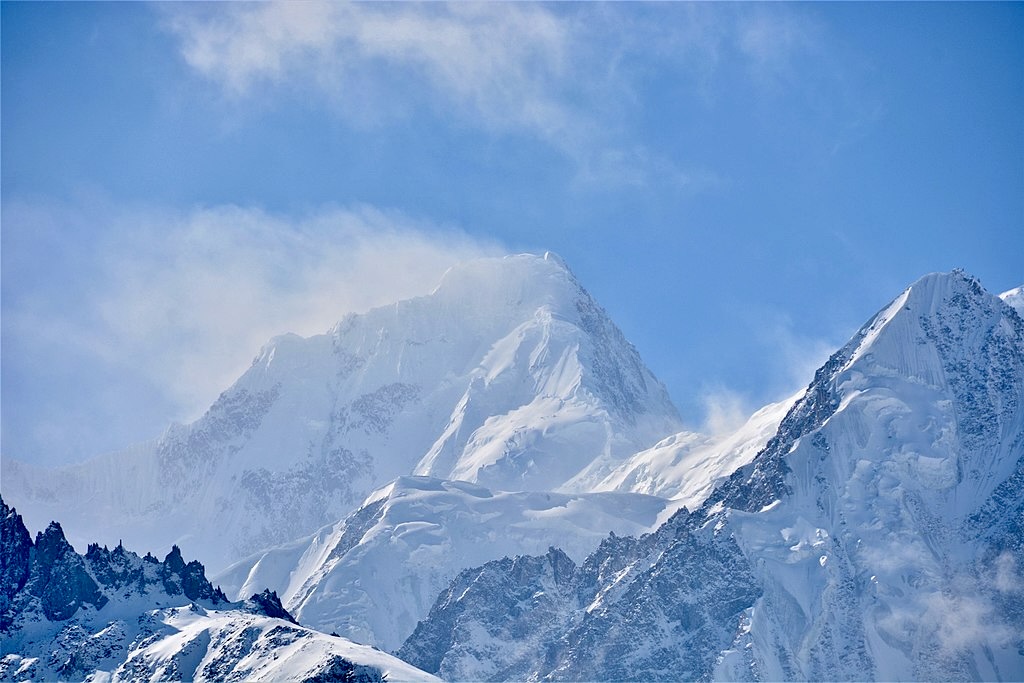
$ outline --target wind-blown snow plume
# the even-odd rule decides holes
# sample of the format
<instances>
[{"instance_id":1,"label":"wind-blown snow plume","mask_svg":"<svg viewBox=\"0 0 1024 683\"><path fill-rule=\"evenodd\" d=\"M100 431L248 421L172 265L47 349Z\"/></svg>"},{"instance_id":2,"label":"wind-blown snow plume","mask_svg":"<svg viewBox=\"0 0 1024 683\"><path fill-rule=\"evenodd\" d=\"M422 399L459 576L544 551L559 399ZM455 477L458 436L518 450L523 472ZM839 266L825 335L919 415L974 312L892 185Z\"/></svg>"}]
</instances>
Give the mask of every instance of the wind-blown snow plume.
<instances>
[{"instance_id":1,"label":"wind-blown snow plume","mask_svg":"<svg viewBox=\"0 0 1024 683\"><path fill-rule=\"evenodd\" d=\"M410 219L400 213L366 206L324 208L295 219L253 208L218 206L177 213L148 209L115 210L101 206L49 207L18 203L4 208L5 244L13 242L25 259L4 276L20 278L18 294L4 301L5 393L18 393L19 405L5 404L4 455L46 463L81 459L159 435L169 418L192 421L249 366L254 354L269 337L289 331L307 335L322 333L344 315L429 292L448 267L467 259L502 251L496 245L448 228ZM66 233L103 226L91 248L64 254L75 242ZM96 283L88 288L79 285L84 278Z\"/></svg>"}]
</instances>

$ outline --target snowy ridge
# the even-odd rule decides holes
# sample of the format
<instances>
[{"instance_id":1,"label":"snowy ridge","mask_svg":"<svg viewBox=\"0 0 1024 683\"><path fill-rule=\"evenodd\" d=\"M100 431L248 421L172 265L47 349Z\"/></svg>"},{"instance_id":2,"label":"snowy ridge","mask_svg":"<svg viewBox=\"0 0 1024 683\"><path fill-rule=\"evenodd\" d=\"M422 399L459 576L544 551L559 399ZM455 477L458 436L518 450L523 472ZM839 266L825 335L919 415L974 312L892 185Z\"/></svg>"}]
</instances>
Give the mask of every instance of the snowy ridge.
<instances>
[{"instance_id":1,"label":"snowy ridge","mask_svg":"<svg viewBox=\"0 0 1024 683\"><path fill-rule=\"evenodd\" d=\"M171 608L149 613L155 625L155 633L129 653L126 661L114 674L113 679L134 680L165 680L180 675L183 679L221 681L230 676L237 680L296 681L322 680L385 681L433 681L437 679L377 649L301 627L286 621L222 611Z\"/></svg>"},{"instance_id":2,"label":"snowy ridge","mask_svg":"<svg viewBox=\"0 0 1024 683\"><path fill-rule=\"evenodd\" d=\"M617 467L610 475L597 485L596 490L631 491L670 498L690 509L698 508L721 480L750 462L776 432L781 421L801 394L796 394L782 401L770 404L757 411L737 431L715 438L691 432L682 432L668 437L652 447L636 454Z\"/></svg>"},{"instance_id":3,"label":"snowy ridge","mask_svg":"<svg viewBox=\"0 0 1024 683\"><path fill-rule=\"evenodd\" d=\"M285 543L348 515L371 491L400 476L412 474L471 481L501 490L589 490L624 459L682 428L664 387L647 371L635 350L559 259L550 254L477 260L451 268L433 294L345 318L326 334L307 338L286 334L274 339L259 353L250 369L193 424L174 426L155 442L70 467L41 470L4 458L3 494L36 526L56 516L67 520L67 533L77 544L96 539L164 550L175 544L217 569L259 550Z\"/></svg>"},{"instance_id":4,"label":"snowy ridge","mask_svg":"<svg viewBox=\"0 0 1024 683\"><path fill-rule=\"evenodd\" d=\"M358 680L436 680L430 676L379 650L297 625L275 595L265 589L233 604L206 579L203 566L195 561L186 563L176 546L162 562L151 555L141 557L119 545L112 550L92 544L84 556L76 554L55 521L33 541L19 514L0 499L0 649L0 680Z\"/></svg>"},{"instance_id":5,"label":"snowy ridge","mask_svg":"<svg viewBox=\"0 0 1024 683\"><path fill-rule=\"evenodd\" d=\"M721 483L695 512L680 511L654 533L637 539L609 538L563 581L550 600L536 606L523 599L544 584L543 573L512 577L495 562L463 573L464 592L445 592L399 654L445 676L574 679L1020 680L1024 675L1024 363L1024 321L971 277L956 272L925 276L883 309L822 367L760 454ZM529 650L538 629L545 629L544 648ZM508 642L501 652L488 645L504 638Z\"/></svg>"},{"instance_id":6,"label":"snowy ridge","mask_svg":"<svg viewBox=\"0 0 1024 683\"><path fill-rule=\"evenodd\" d=\"M569 555L581 561L608 533L637 534L651 530L666 508L667 500L633 493L570 494L547 492L494 492L475 484L422 477L403 477L372 494L359 511L301 541L239 562L216 578L230 595L245 595L266 585L279 593L285 606L303 623L323 631L335 631L347 637L389 650L397 649L426 615L438 594L462 569L506 556L541 553L554 544L561 545Z\"/></svg>"}]
</instances>

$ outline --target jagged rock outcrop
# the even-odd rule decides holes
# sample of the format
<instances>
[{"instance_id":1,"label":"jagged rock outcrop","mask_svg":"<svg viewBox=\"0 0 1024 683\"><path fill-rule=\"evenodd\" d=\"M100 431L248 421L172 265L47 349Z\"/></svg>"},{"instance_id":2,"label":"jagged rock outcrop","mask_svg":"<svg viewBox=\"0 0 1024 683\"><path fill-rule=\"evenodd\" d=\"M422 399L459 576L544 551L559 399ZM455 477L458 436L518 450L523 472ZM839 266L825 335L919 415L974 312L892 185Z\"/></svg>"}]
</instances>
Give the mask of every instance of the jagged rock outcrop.
<instances>
[{"instance_id":1,"label":"jagged rock outcrop","mask_svg":"<svg viewBox=\"0 0 1024 683\"><path fill-rule=\"evenodd\" d=\"M53 522L32 541L20 515L0 499L4 516L0 556L4 561L0 571L6 577L1 629L9 634L17 632L25 618L58 622L68 620L81 611L98 612L112 599L119 600L156 594L170 599L179 595L189 601L202 601L212 606L228 603L223 593L208 581L202 564L197 561L185 563L176 545L162 562L151 555L142 558L118 545L113 551L92 543L84 556L77 554L65 537L60 523Z\"/></svg>"},{"instance_id":2,"label":"jagged rock outcrop","mask_svg":"<svg viewBox=\"0 0 1024 683\"><path fill-rule=\"evenodd\" d=\"M10 626L10 612L14 598L17 596L30 577L32 541L31 537L20 516L0 498L0 539L4 539L0 544L0 631Z\"/></svg>"},{"instance_id":3,"label":"jagged rock outcrop","mask_svg":"<svg viewBox=\"0 0 1024 683\"><path fill-rule=\"evenodd\" d=\"M81 608L88 606L99 609L108 601L86 569L84 560L76 554L65 538L61 526L56 522L52 522L45 531L38 533L32 549L29 577L25 587L25 593L32 598L37 598L46 618L52 620L65 620Z\"/></svg>"},{"instance_id":4,"label":"jagged rock outcrop","mask_svg":"<svg viewBox=\"0 0 1024 683\"><path fill-rule=\"evenodd\" d=\"M283 619L294 624L298 623L294 618L283 606L275 590L274 592L266 588L263 592L254 594L246 601L246 605L255 613L275 618Z\"/></svg>"}]
</instances>

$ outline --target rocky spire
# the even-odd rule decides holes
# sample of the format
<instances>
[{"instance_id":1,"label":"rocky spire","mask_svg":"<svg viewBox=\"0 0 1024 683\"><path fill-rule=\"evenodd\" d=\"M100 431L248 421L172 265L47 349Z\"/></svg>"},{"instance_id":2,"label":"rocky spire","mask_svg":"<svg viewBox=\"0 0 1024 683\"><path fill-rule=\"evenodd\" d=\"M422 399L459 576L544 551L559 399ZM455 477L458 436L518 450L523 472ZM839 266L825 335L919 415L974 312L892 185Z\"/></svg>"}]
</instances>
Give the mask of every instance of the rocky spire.
<instances>
[{"instance_id":1,"label":"rocky spire","mask_svg":"<svg viewBox=\"0 0 1024 683\"><path fill-rule=\"evenodd\" d=\"M90 605L98 609L108 602L96 583L86 570L83 560L68 542L59 523L51 522L47 529L37 535L32 555L28 585L29 593L39 598L45 616L52 620L69 619L81 606Z\"/></svg>"},{"instance_id":2,"label":"rocky spire","mask_svg":"<svg viewBox=\"0 0 1024 683\"><path fill-rule=\"evenodd\" d=\"M32 547L31 537L20 515L0 498L0 630L6 629L10 622L8 615L14 598L28 580L30 567L30 554Z\"/></svg>"}]
</instances>

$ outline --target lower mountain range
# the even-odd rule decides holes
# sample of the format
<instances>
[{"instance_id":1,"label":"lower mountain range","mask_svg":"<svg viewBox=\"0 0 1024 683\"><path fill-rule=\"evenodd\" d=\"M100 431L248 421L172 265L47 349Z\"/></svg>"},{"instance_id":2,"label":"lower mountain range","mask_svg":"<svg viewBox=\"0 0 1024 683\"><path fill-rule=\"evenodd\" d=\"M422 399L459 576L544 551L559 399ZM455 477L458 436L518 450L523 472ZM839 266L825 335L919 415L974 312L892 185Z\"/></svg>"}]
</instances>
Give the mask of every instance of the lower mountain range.
<instances>
[{"instance_id":1,"label":"lower mountain range","mask_svg":"<svg viewBox=\"0 0 1024 683\"><path fill-rule=\"evenodd\" d=\"M71 467L44 470L4 457L0 678L306 679L587 680L965 680L1021 680L1024 675L1024 300L1020 289L995 297L962 271L924 276L882 309L818 370L805 391L758 411L735 433L713 438L685 430L666 392L611 320L557 257L547 254L477 260L452 269L434 294L346 318L324 336L275 338L197 423L172 427L161 439ZM183 563L183 552L214 568L212 584L199 562ZM124 550L129 547L167 554L163 561ZM33 543L26 527L43 529Z\"/></svg>"}]
</instances>

